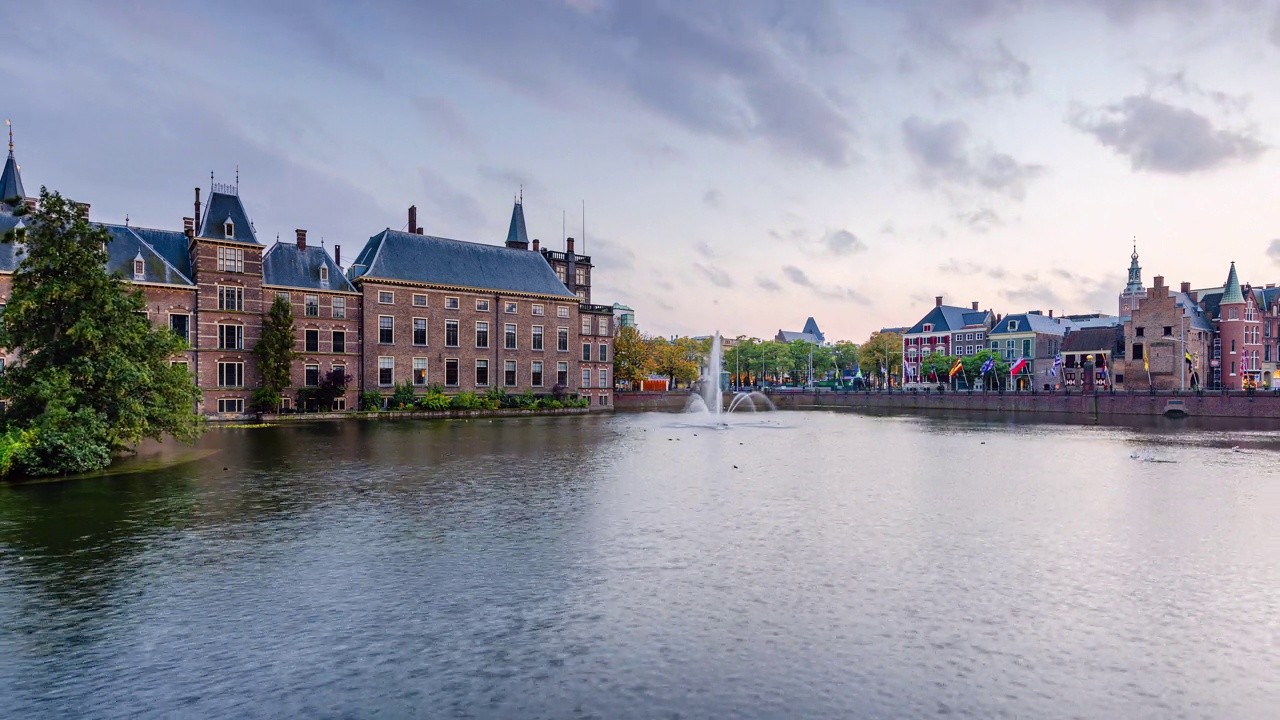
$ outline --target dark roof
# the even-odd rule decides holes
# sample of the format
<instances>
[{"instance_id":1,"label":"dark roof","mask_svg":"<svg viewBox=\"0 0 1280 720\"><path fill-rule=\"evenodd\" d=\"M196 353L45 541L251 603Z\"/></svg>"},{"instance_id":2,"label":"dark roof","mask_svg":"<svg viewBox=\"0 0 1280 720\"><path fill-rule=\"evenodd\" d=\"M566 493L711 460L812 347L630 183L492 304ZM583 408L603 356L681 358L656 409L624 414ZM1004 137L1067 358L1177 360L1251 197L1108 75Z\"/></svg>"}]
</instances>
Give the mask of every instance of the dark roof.
<instances>
[{"instance_id":1,"label":"dark roof","mask_svg":"<svg viewBox=\"0 0 1280 720\"><path fill-rule=\"evenodd\" d=\"M814 344L821 344L820 339L815 335L811 333L779 330L775 337L775 341L789 343L798 340Z\"/></svg>"},{"instance_id":2,"label":"dark roof","mask_svg":"<svg viewBox=\"0 0 1280 720\"><path fill-rule=\"evenodd\" d=\"M339 292L355 292L355 288L323 247L308 245L305 250L299 250L297 244L277 242L263 254L263 283L267 285ZM320 281L320 267L328 267L328 281Z\"/></svg>"},{"instance_id":3,"label":"dark roof","mask_svg":"<svg viewBox=\"0 0 1280 720\"><path fill-rule=\"evenodd\" d=\"M129 226L103 224L99 225L110 234L111 239L107 246L108 257L106 267L109 272L117 273L127 280L189 286L194 286L193 282L156 248L144 240ZM143 261L143 273L140 278L134 274L134 262L139 259ZM163 234L163 231L153 231L148 234ZM176 233L181 237L186 238L180 233ZM182 254L186 254L185 247Z\"/></svg>"},{"instance_id":4,"label":"dark roof","mask_svg":"<svg viewBox=\"0 0 1280 720\"><path fill-rule=\"evenodd\" d=\"M0 177L0 200L8 200L16 197L25 199L25 193L23 187L19 170L11 148Z\"/></svg>"},{"instance_id":5,"label":"dark roof","mask_svg":"<svg viewBox=\"0 0 1280 720\"><path fill-rule=\"evenodd\" d=\"M1237 304L1245 302L1238 279L1234 263L1231 261L1228 277L1224 287L1223 296L1220 302L1223 304Z\"/></svg>"},{"instance_id":6,"label":"dark roof","mask_svg":"<svg viewBox=\"0 0 1280 720\"><path fill-rule=\"evenodd\" d=\"M1062 343L1061 350L1065 352L1116 351L1123 348L1124 340L1124 327L1118 325L1113 327L1095 327L1076 330L1066 335Z\"/></svg>"},{"instance_id":7,"label":"dark roof","mask_svg":"<svg viewBox=\"0 0 1280 720\"><path fill-rule=\"evenodd\" d=\"M825 341L825 337L818 327L814 318L809 316L801 332L814 336L819 344L823 343Z\"/></svg>"},{"instance_id":8,"label":"dark roof","mask_svg":"<svg viewBox=\"0 0 1280 720\"><path fill-rule=\"evenodd\" d=\"M1018 333L1033 332L1062 335L1072 328L1071 321L1058 318L1050 318L1044 315L1036 313L1020 313L1006 316L992 328L989 334L993 335L1013 332ZM1009 324L1012 319L1018 322L1018 329L1010 331Z\"/></svg>"},{"instance_id":9,"label":"dark roof","mask_svg":"<svg viewBox=\"0 0 1280 720\"><path fill-rule=\"evenodd\" d=\"M16 243L6 243L0 242L0 271L9 272L16 270L19 260L17 253L18 248ZM25 228L30 217L15 216L0 210L0 238L9 230L16 228L21 223Z\"/></svg>"},{"instance_id":10,"label":"dark roof","mask_svg":"<svg viewBox=\"0 0 1280 720\"><path fill-rule=\"evenodd\" d=\"M932 324L933 328L930 332L954 331L968 326L985 325L990 315L989 311L975 311L969 308L941 305L933 308L903 334L913 334L922 333L924 324Z\"/></svg>"},{"instance_id":11,"label":"dark roof","mask_svg":"<svg viewBox=\"0 0 1280 720\"><path fill-rule=\"evenodd\" d=\"M224 239L236 242L259 244L254 233L250 220L238 195L212 191L209 196L199 231L199 237L214 239ZM233 223L233 237L227 238L224 230L227 219Z\"/></svg>"},{"instance_id":12,"label":"dark roof","mask_svg":"<svg viewBox=\"0 0 1280 720\"><path fill-rule=\"evenodd\" d=\"M362 277L491 290L499 290L577 299L558 278L541 254L529 251L461 241L433 236L412 234L388 229L370 238L351 266L351 279Z\"/></svg>"},{"instance_id":13,"label":"dark roof","mask_svg":"<svg viewBox=\"0 0 1280 720\"><path fill-rule=\"evenodd\" d=\"M526 248L529 243L521 201L516 201L513 208L508 234L506 240L507 245L516 244Z\"/></svg>"},{"instance_id":14,"label":"dark roof","mask_svg":"<svg viewBox=\"0 0 1280 720\"><path fill-rule=\"evenodd\" d=\"M187 278L192 278L189 245L189 240L183 232L161 230L129 226L132 233L156 250L169 263Z\"/></svg>"}]
</instances>

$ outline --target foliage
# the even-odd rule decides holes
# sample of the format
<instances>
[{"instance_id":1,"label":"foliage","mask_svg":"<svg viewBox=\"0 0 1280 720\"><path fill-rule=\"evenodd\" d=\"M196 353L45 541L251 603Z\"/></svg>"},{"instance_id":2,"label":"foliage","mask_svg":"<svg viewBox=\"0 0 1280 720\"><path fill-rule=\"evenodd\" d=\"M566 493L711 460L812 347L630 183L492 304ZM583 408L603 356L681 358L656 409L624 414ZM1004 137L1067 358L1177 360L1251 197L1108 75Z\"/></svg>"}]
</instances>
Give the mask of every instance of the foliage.
<instances>
[{"instance_id":1,"label":"foliage","mask_svg":"<svg viewBox=\"0 0 1280 720\"><path fill-rule=\"evenodd\" d=\"M360 410L368 412L381 410L382 396L379 392L372 390L367 390L362 393L360 397Z\"/></svg>"},{"instance_id":2,"label":"foliage","mask_svg":"<svg viewBox=\"0 0 1280 720\"><path fill-rule=\"evenodd\" d=\"M832 360L836 367L837 373L837 378L841 378L845 375L853 376L859 362L859 345L848 341L837 341L831 351Z\"/></svg>"},{"instance_id":3,"label":"foliage","mask_svg":"<svg viewBox=\"0 0 1280 720\"><path fill-rule=\"evenodd\" d=\"M451 409L451 399L441 391L433 389L429 389L427 393L416 400L415 405L417 409L427 411L443 411Z\"/></svg>"},{"instance_id":4,"label":"foliage","mask_svg":"<svg viewBox=\"0 0 1280 720\"><path fill-rule=\"evenodd\" d=\"M336 400L344 395L349 387L350 377L344 370L331 370L322 377L318 386L314 389L317 405L321 411L328 411L332 409Z\"/></svg>"},{"instance_id":5,"label":"foliage","mask_svg":"<svg viewBox=\"0 0 1280 720\"><path fill-rule=\"evenodd\" d=\"M559 402L563 402L568 396L568 388L564 385L558 383L553 386L551 394L553 399Z\"/></svg>"},{"instance_id":6,"label":"foliage","mask_svg":"<svg viewBox=\"0 0 1280 720\"><path fill-rule=\"evenodd\" d=\"M19 349L23 360L0 378L0 394L10 399L4 420L7 429L35 433L9 454L12 471L33 474L57 474L105 468L113 452L132 447L145 438L159 439L167 434L187 443L197 439L203 423L193 411L200 394L187 367L171 365L171 358L186 348L184 341L166 329L155 329L147 319L144 294L105 270L110 233L83 220L75 204L42 187L39 206L24 230L6 232L4 242L24 242L25 253L13 276L10 298L0 323L0 346Z\"/></svg>"},{"instance_id":7,"label":"foliage","mask_svg":"<svg viewBox=\"0 0 1280 720\"><path fill-rule=\"evenodd\" d=\"M650 340L654 358L654 371L669 378L673 387L682 382L688 384L699 378L701 361L707 353L702 344L687 337L680 337L672 341L659 337Z\"/></svg>"},{"instance_id":8,"label":"foliage","mask_svg":"<svg viewBox=\"0 0 1280 720\"><path fill-rule=\"evenodd\" d=\"M259 388L254 391L251 400L250 407L257 412L274 412L278 410L282 402L282 397L279 392L275 392L266 388ZM298 403L301 404L301 398Z\"/></svg>"},{"instance_id":9,"label":"foliage","mask_svg":"<svg viewBox=\"0 0 1280 720\"><path fill-rule=\"evenodd\" d=\"M614 341L613 374L616 383L625 383L637 388L642 380L647 379L656 367L654 346L633 327L621 327Z\"/></svg>"},{"instance_id":10,"label":"foliage","mask_svg":"<svg viewBox=\"0 0 1280 720\"><path fill-rule=\"evenodd\" d=\"M460 410L474 410L497 409L497 403L488 397L480 396L472 392L461 392L454 396L451 401L451 409Z\"/></svg>"},{"instance_id":11,"label":"foliage","mask_svg":"<svg viewBox=\"0 0 1280 720\"><path fill-rule=\"evenodd\" d=\"M277 295L263 323L259 341L253 349L262 378L262 388L277 397L281 396L284 390L292 386L292 370L294 361L301 355L296 351L295 330L291 304L282 296Z\"/></svg>"},{"instance_id":12,"label":"foliage","mask_svg":"<svg viewBox=\"0 0 1280 720\"><path fill-rule=\"evenodd\" d=\"M859 364L864 376L880 375L882 366L886 368L890 377L900 377L902 369L902 335L894 332L873 332L869 339L859 346Z\"/></svg>"},{"instance_id":13,"label":"foliage","mask_svg":"<svg viewBox=\"0 0 1280 720\"><path fill-rule=\"evenodd\" d=\"M408 379L403 382L395 385L388 404L388 408L399 410L410 409L414 406L415 400L415 391L413 385Z\"/></svg>"}]
</instances>

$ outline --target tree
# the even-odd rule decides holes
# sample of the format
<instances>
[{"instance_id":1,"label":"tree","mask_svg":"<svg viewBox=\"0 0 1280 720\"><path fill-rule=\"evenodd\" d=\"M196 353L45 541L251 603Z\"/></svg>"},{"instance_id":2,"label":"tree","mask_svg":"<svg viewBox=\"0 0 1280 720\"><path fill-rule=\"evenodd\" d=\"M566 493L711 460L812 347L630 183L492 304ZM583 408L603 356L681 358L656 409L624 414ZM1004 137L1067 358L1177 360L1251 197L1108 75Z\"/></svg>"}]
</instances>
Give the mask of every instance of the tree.
<instances>
[{"instance_id":1,"label":"tree","mask_svg":"<svg viewBox=\"0 0 1280 720\"><path fill-rule=\"evenodd\" d=\"M264 410L274 410L279 407L283 391L292 385L292 370L294 361L301 355L296 351L295 330L291 304L281 296L277 295L263 324L259 341L253 350L262 378L262 394L254 396L264 404L269 403L273 407L259 407Z\"/></svg>"},{"instance_id":2,"label":"tree","mask_svg":"<svg viewBox=\"0 0 1280 720\"><path fill-rule=\"evenodd\" d=\"M690 383L697 379L700 373L698 352L700 344L687 337L680 337L671 342L660 336L651 340L654 356L656 372L669 378L674 388L681 382Z\"/></svg>"},{"instance_id":3,"label":"tree","mask_svg":"<svg viewBox=\"0 0 1280 720\"><path fill-rule=\"evenodd\" d=\"M634 389L638 389L642 380L647 379L654 370L655 365L653 348L637 329L625 326L620 328L614 342L613 372L615 383L626 383Z\"/></svg>"},{"instance_id":4,"label":"tree","mask_svg":"<svg viewBox=\"0 0 1280 720\"><path fill-rule=\"evenodd\" d=\"M316 410L320 412L326 412L331 411L336 400L344 395L348 387L350 378L343 369L336 369L328 372L320 380L318 386L299 389L297 393L297 402L299 409L307 409L309 405L313 403Z\"/></svg>"},{"instance_id":5,"label":"tree","mask_svg":"<svg viewBox=\"0 0 1280 720\"><path fill-rule=\"evenodd\" d=\"M859 361L863 374L868 376L881 374L881 367L886 368L890 377L896 377L900 375L902 367L902 335L892 332L874 332L867 341L862 344L859 349Z\"/></svg>"},{"instance_id":6,"label":"tree","mask_svg":"<svg viewBox=\"0 0 1280 720\"><path fill-rule=\"evenodd\" d=\"M836 367L838 379L842 379L843 375L853 375L858 365L859 359L859 346L849 341L837 341L832 350L832 360Z\"/></svg>"},{"instance_id":7,"label":"tree","mask_svg":"<svg viewBox=\"0 0 1280 720\"><path fill-rule=\"evenodd\" d=\"M108 232L85 221L74 203L41 187L39 204L26 228L6 232L4 242L23 242L25 253L14 274L11 294L0 322L0 346L15 349L22 360L0 378L0 393L9 399L4 419L7 440L22 435L24 445L14 456L14 470L35 476L97 470L109 464L112 453L131 448L147 437L159 440L166 434L184 442L194 442L202 428L194 408L201 394L185 364L173 365L172 358L188 346L173 332L150 325L143 292L106 271Z\"/></svg>"},{"instance_id":8,"label":"tree","mask_svg":"<svg viewBox=\"0 0 1280 720\"><path fill-rule=\"evenodd\" d=\"M766 341L761 344L761 359L766 379L772 375L775 383L779 381L783 373L788 371L790 352L787 344L776 341Z\"/></svg>"}]
</instances>

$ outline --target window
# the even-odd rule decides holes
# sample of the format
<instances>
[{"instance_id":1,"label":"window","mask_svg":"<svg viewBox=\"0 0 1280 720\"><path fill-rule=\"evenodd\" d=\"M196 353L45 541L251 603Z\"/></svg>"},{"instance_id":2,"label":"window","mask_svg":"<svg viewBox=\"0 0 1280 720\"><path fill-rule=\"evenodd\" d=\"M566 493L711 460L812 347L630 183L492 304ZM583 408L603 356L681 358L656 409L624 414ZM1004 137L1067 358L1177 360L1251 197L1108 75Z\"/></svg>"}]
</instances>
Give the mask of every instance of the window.
<instances>
[{"instance_id":1,"label":"window","mask_svg":"<svg viewBox=\"0 0 1280 720\"><path fill-rule=\"evenodd\" d=\"M234 237L234 223L228 218L224 223L224 237L229 239Z\"/></svg>"},{"instance_id":2,"label":"window","mask_svg":"<svg viewBox=\"0 0 1280 720\"><path fill-rule=\"evenodd\" d=\"M327 283L329 279L329 270L327 266L321 266L319 270L320 280L323 283Z\"/></svg>"},{"instance_id":3,"label":"window","mask_svg":"<svg viewBox=\"0 0 1280 720\"><path fill-rule=\"evenodd\" d=\"M598 347L598 362L608 362L608 344L600 344Z\"/></svg>"},{"instance_id":4,"label":"window","mask_svg":"<svg viewBox=\"0 0 1280 720\"><path fill-rule=\"evenodd\" d=\"M339 379L345 377L345 365L340 364L336 364L332 366L332 371L335 377Z\"/></svg>"},{"instance_id":5,"label":"window","mask_svg":"<svg viewBox=\"0 0 1280 720\"><path fill-rule=\"evenodd\" d=\"M1254 321L1255 319L1254 307L1251 302L1246 308L1245 317L1246 321Z\"/></svg>"},{"instance_id":6,"label":"window","mask_svg":"<svg viewBox=\"0 0 1280 720\"><path fill-rule=\"evenodd\" d=\"M332 352L337 353L345 353L345 331L332 331Z\"/></svg>"},{"instance_id":7,"label":"window","mask_svg":"<svg viewBox=\"0 0 1280 720\"><path fill-rule=\"evenodd\" d=\"M243 399L218 399L218 413L243 413Z\"/></svg>"},{"instance_id":8,"label":"window","mask_svg":"<svg viewBox=\"0 0 1280 720\"><path fill-rule=\"evenodd\" d=\"M517 303L513 301L508 301L504 303L504 312L507 314L513 314L517 313Z\"/></svg>"},{"instance_id":9,"label":"window","mask_svg":"<svg viewBox=\"0 0 1280 720\"><path fill-rule=\"evenodd\" d=\"M218 349L229 350L238 350L243 349L243 335L244 327L241 325L227 325L217 324Z\"/></svg>"},{"instance_id":10,"label":"window","mask_svg":"<svg viewBox=\"0 0 1280 720\"><path fill-rule=\"evenodd\" d=\"M379 357L378 362L379 371L378 384L381 386L388 387L394 385L394 358L390 357Z\"/></svg>"},{"instance_id":11,"label":"window","mask_svg":"<svg viewBox=\"0 0 1280 720\"><path fill-rule=\"evenodd\" d=\"M606 317L602 317L598 319L597 326L597 334L602 335L610 335L610 319Z\"/></svg>"},{"instance_id":12,"label":"window","mask_svg":"<svg viewBox=\"0 0 1280 720\"><path fill-rule=\"evenodd\" d=\"M504 364L504 384L508 387L514 387L517 383L517 363L513 360L507 360Z\"/></svg>"},{"instance_id":13,"label":"window","mask_svg":"<svg viewBox=\"0 0 1280 720\"><path fill-rule=\"evenodd\" d=\"M394 317L382 315L379 318L379 344L394 344Z\"/></svg>"},{"instance_id":14,"label":"window","mask_svg":"<svg viewBox=\"0 0 1280 720\"><path fill-rule=\"evenodd\" d=\"M531 367L531 385L534 387L543 387L543 361L533 361Z\"/></svg>"},{"instance_id":15,"label":"window","mask_svg":"<svg viewBox=\"0 0 1280 720\"><path fill-rule=\"evenodd\" d=\"M479 359L475 361L475 386L481 387L489 385L488 370L488 361L484 359Z\"/></svg>"},{"instance_id":16,"label":"window","mask_svg":"<svg viewBox=\"0 0 1280 720\"><path fill-rule=\"evenodd\" d=\"M413 364L412 380L414 385L423 386L427 385L427 358L413 358L412 362Z\"/></svg>"},{"instance_id":17,"label":"window","mask_svg":"<svg viewBox=\"0 0 1280 720\"><path fill-rule=\"evenodd\" d=\"M135 259L133 263L133 274L135 280L143 280L145 275L145 262L141 259Z\"/></svg>"},{"instance_id":18,"label":"window","mask_svg":"<svg viewBox=\"0 0 1280 720\"><path fill-rule=\"evenodd\" d=\"M427 307L428 303L426 294L414 294L412 297L412 305L416 307Z\"/></svg>"},{"instance_id":19,"label":"window","mask_svg":"<svg viewBox=\"0 0 1280 720\"><path fill-rule=\"evenodd\" d=\"M241 362L219 362L217 365L219 387L243 387L244 373L244 364Z\"/></svg>"},{"instance_id":20,"label":"window","mask_svg":"<svg viewBox=\"0 0 1280 720\"><path fill-rule=\"evenodd\" d=\"M218 290L218 296L219 300L218 309L220 310L243 311L243 307L244 289L241 287L229 286L220 286Z\"/></svg>"},{"instance_id":21,"label":"window","mask_svg":"<svg viewBox=\"0 0 1280 720\"><path fill-rule=\"evenodd\" d=\"M532 341L531 345L532 349L540 351L544 349L543 338L543 326L532 326Z\"/></svg>"},{"instance_id":22,"label":"window","mask_svg":"<svg viewBox=\"0 0 1280 720\"><path fill-rule=\"evenodd\" d=\"M557 265L555 271L560 282L564 283L566 280L566 267Z\"/></svg>"},{"instance_id":23,"label":"window","mask_svg":"<svg viewBox=\"0 0 1280 720\"><path fill-rule=\"evenodd\" d=\"M586 388L590 387L591 370L588 368L583 368L581 372L582 376L582 381L581 388Z\"/></svg>"},{"instance_id":24,"label":"window","mask_svg":"<svg viewBox=\"0 0 1280 720\"><path fill-rule=\"evenodd\" d=\"M445 384L448 386L459 386L459 363L458 359L447 359L445 362Z\"/></svg>"},{"instance_id":25,"label":"window","mask_svg":"<svg viewBox=\"0 0 1280 720\"><path fill-rule=\"evenodd\" d=\"M391 291L379 291L378 296L378 300L379 304L393 304L394 300L394 293Z\"/></svg>"},{"instance_id":26,"label":"window","mask_svg":"<svg viewBox=\"0 0 1280 720\"><path fill-rule=\"evenodd\" d=\"M974 339L973 333L966 333L965 338L964 338L966 341L970 341Z\"/></svg>"},{"instance_id":27,"label":"window","mask_svg":"<svg viewBox=\"0 0 1280 720\"><path fill-rule=\"evenodd\" d=\"M1022 357L1027 358L1032 357L1032 339L1024 339L1022 342Z\"/></svg>"},{"instance_id":28,"label":"window","mask_svg":"<svg viewBox=\"0 0 1280 720\"><path fill-rule=\"evenodd\" d=\"M456 320L446 320L446 336L445 343L446 347L458 347L459 343L459 322Z\"/></svg>"},{"instance_id":29,"label":"window","mask_svg":"<svg viewBox=\"0 0 1280 720\"><path fill-rule=\"evenodd\" d=\"M476 348L489 348L489 328L487 322L477 322L476 326L475 336Z\"/></svg>"},{"instance_id":30,"label":"window","mask_svg":"<svg viewBox=\"0 0 1280 720\"><path fill-rule=\"evenodd\" d=\"M590 316L583 316L581 319L581 335L590 335L592 328L592 320Z\"/></svg>"},{"instance_id":31,"label":"window","mask_svg":"<svg viewBox=\"0 0 1280 720\"><path fill-rule=\"evenodd\" d=\"M424 346L428 344L427 335L427 318L413 318L413 332L412 341L414 345Z\"/></svg>"},{"instance_id":32,"label":"window","mask_svg":"<svg viewBox=\"0 0 1280 720\"><path fill-rule=\"evenodd\" d=\"M1011 332L1017 331L1019 326L1019 325L1017 320L1010 320L1008 323L1008 330Z\"/></svg>"},{"instance_id":33,"label":"window","mask_svg":"<svg viewBox=\"0 0 1280 720\"><path fill-rule=\"evenodd\" d=\"M217 249L217 268L219 272L244 273L244 253L243 249L233 248L225 248L221 247Z\"/></svg>"},{"instance_id":34,"label":"window","mask_svg":"<svg viewBox=\"0 0 1280 720\"><path fill-rule=\"evenodd\" d=\"M516 324L505 324L504 329L504 349L511 350L517 349L517 328Z\"/></svg>"},{"instance_id":35,"label":"window","mask_svg":"<svg viewBox=\"0 0 1280 720\"><path fill-rule=\"evenodd\" d=\"M531 310L531 314L534 316L544 316L544 306L541 304L533 304Z\"/></svg>"},{"instance_id":36,"label":"window","mask_svg":"<svg viewBox=\"0 0 1280 720\"><path fill-rule=\"evenodd\" d=\"M598 376L598 387L602 389L607 389L608 385L608 372L606 368L600 368Z\"/></svg>"},{"instance_id":37,"label":"window","mask_svg":"<svg viewBox=\"0 0 1280 720\"><path fill-rule=\"evenodd\" d=\"M575 293L581 302L586 302L586 289L579 288Z\"/></svg>"},{"instance_id":38,"label":"window","mask_svg":"<svg viewBox=\"0 0 1280 720\"><path fill-rule=\"evenodd\" d=\"M339 397L335 398L332 407L333 411L346 411L346 397Z\"/></svg>"},{"instance_id":39,"label":"window","mask_svg":"<svg viewBox=\"0 0 1280 720\"><path fill-rule=\"evenodd\" d=\"M1145 327L1135 327L1135 337L1145 337Z\"/></svg>"},{"instance_id":40,"label":"window","mask_svg":"<svg viewBox=\"0 0 1280 720\"><path fill-rule=\"evenodd\" d=\"M334 297L332 300L332 318L339 319L345 318L345 298L341 297Z\"/></svg>"},{"instance_id":41,"label":"window","mask_svg":"<svg viewBox=\"0 0 1280 720\"><path fill-rule=\"evenodd\" d=\"M319 366L315 364L308 364L304 366L305 374L304 384L308 387L317 387L319 384Z\"/></svg>"},{"instance_id":42,"label":"window","mask_svg":"<svg viewBox=\"0 0 1280 720\"><path fill-rule=\"evenodd\" d=\"M568 375L568 362L557 362L557 384L564 386L567 385Z\"/></svg>"},{"instance_id":43,"label":"window","mask_svg":"<svg viewBox=\"0 0 1280 720\"><path fill-rule=\"evenodd\" d=\"M932 332L932 323L925 323L922 328L922 332L927 333Z\"/></svg>"},{"instance_id":44,"label":"window","mask_svg":"<svg viewBox=\"0 0 1280 720\"><path fill-rule=\"evenodd\" d=\"M582 343L582 361L586 362L590 361L592 356L591 347L591 343Z\"/></svg>"},{"instance_id":45,"label":"window","mask_svg":"<svg viewBox=\"0 0 1280 720\"><path fill-rule=\"evenodd\" d=\"M490 310L490 305L488 300L476 299L476 311L486 312Z\"/></svg>"},{"instance_id":46,"label":"window","mask_svg":"<svg viewBox=\"0 0 1280 720\"><path fill-rule=\"evenodd\" d=\"M1135 343L1132 348L1131 357L1134 360L1142 360L1144 357L1144 346L1140 343Z\"/></svg>"},{"instance_id":47,"label":"window","mask_svg":"<svg viewBox=\"0 0 1280 720\"><path fill-rule=\"evenodd\" d=\"M605 394L600 394L598 404L602 406L608 406L608 396Z\"/></svg>"},{"instance_id":48,"label":"window","mask_svg":"<svg viewBox=\"0 0 1280 720\"><path fill-rule=\"evenodd\" d=\"M1229 319L1234 320L1239 319L1238 308L1230 308L1229 313Z\"/></svg>"},{"instance_id":49,"label":"window","mask_svg":"<svg viewBox=\"0 0 1280 720\"><path fill-rule=\"evenodd\" d=\"M1172 326L1163 326L1163 334L1166 338L1172 336Z\"/></svg>"},{"instance_id":50,"label":"window","mask_svg":"<svg viewBox=\"0 0 1280 720\"><path fill-rule=\"evenodd\" d=\"M983 340L983 334L982 332L978 332L977 334L976 332L976 340L981 341Z\"/></svg>"},{"instance_id":51,"label":"window","mask_svg":"<svg viewBox=\"0 0 1280 720\"><path fill-rule=\"evenodd\" d=\"M291 294L287 292L277 292L276 295L277 298L282 299L287 303L291 303Z\"/></svg>"},{"instance_id":52,"label":"window","mask_svg":"<svg viewBox=\"0 0 1280 720\"><path fill-rule=\"evenodd\" d=\"M560 327L557 331L557 350L563 352L568 352L568 336L569 338L568 328Z\"/></svg>"},{"instance_id":53,"label":"window","mask_svg":"<svg viewBox=\"0 0 1280 720\"><path fill-rule=\"evenodd\" d=\"M569 308L566 306L557 306L557 317L562 318L569 318Z\"/></svg>"},{"instance_id":54,"label":"window","mask_svg":"<svg viewBox=\"0 0 1280 720\"><path fill-rule=\"evenodd\" d=\"M460 308L460 302L458 297L445 297L445 309L451 309L456 310Z\"/></svg>"},{"instance_id":55,"label":"window","mask_svg":"<svg viewBox=\"0 0 1280 720\"><path fill-rule=\"evenodd\" d=\"M580 286L588 284L586 267L578 266L575 273L575 283Z\"/></svg>"},{"instance_id":56,"label":"window","mask_svg":"<svg viewBox=\"0 0 1280 720\"><path fill-rule=\"evenodd\" d=\"M307 329L304 331L305 341L305 352L318 352L318 339L319 331L315 329Z\"/></svg>"},{"instance_id":57,"label":"window","mask_svg":"<svg viewBox=\"0 0 1280 720\"><path fill-rule=\"evenodd\" d=\"M1233 338L1230 342L1230 350L1233 354L1236 350L1236 342Z\"/></svg>"},{"instance_id":58,"label":"window","mask_svg":"<svg viewBox=\"0 0 1280 720\"><path fill-rule=\"evenodd\" d=\"M186 314L170 314L170 328L173 333L185 341L189 341L189 332L190 316Z\"/></svg>"},{"instance_id":59,"label":"window","mask_svg":"<svg viewBox=\"0 0 1280 720\"><path fill-rule=\"evenodd\" d=\"M319 317L319 303L318 296L314 295L305 295L304 298L305 312L305 316L310 317Z\"/></svg>"},{"instance_id":60,"label":"window","mask_svg":"<svg viewBox=\"0 0 1280 720\"><path fill-rule=\"evenodd\" d=\"M181 367L185 370L189 370L189 363L186 361L171 361L171 367ZM0 360L0 374L2 374L2 370L3 364L2 360Z\"/></svg>"}]
</instances>

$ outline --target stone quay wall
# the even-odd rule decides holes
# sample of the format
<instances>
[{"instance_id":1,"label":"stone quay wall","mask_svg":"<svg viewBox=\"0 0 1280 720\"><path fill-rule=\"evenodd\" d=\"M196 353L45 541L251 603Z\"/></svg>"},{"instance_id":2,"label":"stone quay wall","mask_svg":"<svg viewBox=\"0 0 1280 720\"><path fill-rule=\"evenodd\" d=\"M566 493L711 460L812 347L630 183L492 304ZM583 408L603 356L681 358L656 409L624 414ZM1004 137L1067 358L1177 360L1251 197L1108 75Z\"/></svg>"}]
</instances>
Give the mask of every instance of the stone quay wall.
<instances>
[{"instance_id":1,"label":"stone quay wall","mask_svg":"<svg viewBox=\"0 0 1280 720\"><path fill-rule=\"evenodd\" d=\"M778 409L878 409L908 411L933 411L1019 413L1076 416L1086 418L1117 416L1158 416L1183 413L1193 417L1280 419L1280 394L1262 391L1252 395L1241 392L1206 392L1202 395L1191 392L1118 392L1092 393L966 393L859 392L773 393L769 397ZM682 412L690 398L687 392L616 393L617 411Z\"/></svg>"}]
</instances>

